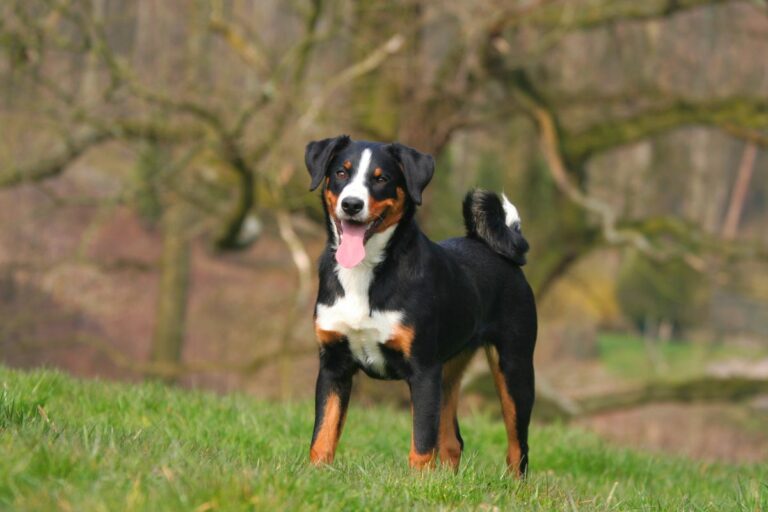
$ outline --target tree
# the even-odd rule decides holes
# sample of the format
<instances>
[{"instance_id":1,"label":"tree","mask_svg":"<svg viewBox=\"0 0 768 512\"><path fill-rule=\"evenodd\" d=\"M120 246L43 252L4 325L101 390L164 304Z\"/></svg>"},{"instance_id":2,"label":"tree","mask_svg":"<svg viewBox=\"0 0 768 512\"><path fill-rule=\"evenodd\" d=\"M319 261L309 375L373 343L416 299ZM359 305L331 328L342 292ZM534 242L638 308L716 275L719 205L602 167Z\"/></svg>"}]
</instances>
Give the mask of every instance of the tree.
<instances>
[{"instance_id":1,"label":"tree","mask_svg":"<svg viewBox=\"0 0 768 512\"><path fill-rule=\"evenodd\" d=\"M614 39L627 25L673 24L682 16L747 9L764 19L766 10L752 2L735 0L637 1L580 0L567 2L545 0L510 4L487 0L445 5L409 0L395 2L310 0L279 6L251 3L141 1L129 5L115 0L12 0L1 6L0 38L8 69L3 82L6 93L53 128L59 144L41 143L34 156L0 167L0 188L41 182L61 175L83 154L117 143L143 154L149 147L165 155L162 164L141 176L131 204L154 208L166 235L167 272L184 271L187 237L203 237L219 250L245 249L256 237L259 217L272 215L295 263L299 283L296 307L307 302L309 269L306 251L292 226L291 212L308 211L318 217L316 201L306 194L299 149L310 139L352 127L362 138L396 139L447 159L457 134L478 131L511 145L515 136L538 142L539 153L526 167L541 190L552 219L536 237L543 254L529 271L540 298L580 259L602 245L630 247L655 262L678 260L695 269L722 258L766 258L763 245L739 239L727 240L671 215L632 218L593 194L589 167L600 156L627 145L656 138L685 126L709 126L763 149L768 142L768 106L763 96L731 93L680 94L644 77L637 90L613 91L587 80L588 89L571 91L555 75L550 59L560 58L570 39L602 31ZM158 320L156 362L167 361L146 371L169 375L179 374L178 340L183 332L185 277L165 275ZM441 206L428 201L421 213L427 217ZM283 352L292 351L287 327ZM510 124L522 127L510 136Z\"/></svg>"},{"instance_id":2,"label":"tree","mask_svg":"<svg viewBox=\"0 0 768 512\"><path fill-rule=\"evenodd\" d=\"M660 325L667 323L672 327L671 335L680 335L702 318L707 305L708 293L707 283L700 274L680 259L672 258L662 262L654 262L633 250L630 255L623 260L617 283L617 293L619 304L626 315L640 331L650 338L655 338L660 335Z\"/></svg>"},{"instance_id":3,"label":"tree","mask_svg":"<svg viewBox=\"0 0 768 512\"><path fill-rule=\"evenodd\" d=\"M307 207L305 194L291 193L300 187L293 178L300 163L295 150L296 141L309 137L310 127L335 91L371 71L402 47L401 38L396 34L352 65L332 62L339 72L318 92L308 79L315 50L327 39L335 37L338 28L320 29L321 19L336 16L338 7L316 0L288 9L239 7L226 8L218 2L198 2L191 18L179 21L167 4L144 0L136 3L133 44L127 42L110 29L119 23L125 6L105 1L12 1L3 7L4 20L0 28L13 69L29 89L20 93L17 87L9 89L36 115L57 126L62 138L58 146L39 157L0 169L0 188L42 181L59 176L82 155L111 141L130 146L146 155L148 151L163 155L162 161L142 166L141 187L133 199L137 205L156 209L164 235L160 295L150 371L169 378L177 375L182 349L188 282L190 232L206 231L219 251L245 249L258 236L258 213L273 211L300 275L296 308L307 302L309 265L305 250L294 230L289 212ZM239 23L244 16L255 16L262 27L275 22L287 28L289 37L274 37L268 46L254 30ZM80 94L80 81L58 80L61 62L83 61L87 94ZM180 30L193 32L191 48L178 48L172 39ZM204 56L211 46L228 53L228 62L214 62ZM289 350L290 329L286 328L285 351ZM243 89L230 87L239 80L247 85ZM288 314L286 326L292 326L295 313ZM183 63L177 73L171 61Z\"/></svg>"}]
</instances>

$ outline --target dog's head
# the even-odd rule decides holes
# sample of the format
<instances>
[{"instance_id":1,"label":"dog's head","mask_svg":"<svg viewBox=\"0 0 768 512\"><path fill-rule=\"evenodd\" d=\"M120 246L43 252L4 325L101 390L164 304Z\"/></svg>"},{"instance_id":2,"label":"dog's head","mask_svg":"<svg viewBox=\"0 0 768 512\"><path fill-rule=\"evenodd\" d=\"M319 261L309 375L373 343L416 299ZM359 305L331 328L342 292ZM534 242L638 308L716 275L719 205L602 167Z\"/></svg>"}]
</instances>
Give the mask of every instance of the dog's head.
<instances>
[{"instance_id":1,"label":"dog's head","mask_svg":"<svg viewBox=\"0 0 768 512\"><path fill-rule=\"evenodd\" d=\"M421 204L422 192L431 179L434 171L433 157L397 143L386 144L351 140L347 135L311 142L306 147L305 162L311 177L311 191L324 182L323 198L328 214L337 234L340 238L337 259L342 266L351 267L360 262L365 256L364 246L373 235L380 233L395 225L416 205Z\"/></svg>"}]
</instances>

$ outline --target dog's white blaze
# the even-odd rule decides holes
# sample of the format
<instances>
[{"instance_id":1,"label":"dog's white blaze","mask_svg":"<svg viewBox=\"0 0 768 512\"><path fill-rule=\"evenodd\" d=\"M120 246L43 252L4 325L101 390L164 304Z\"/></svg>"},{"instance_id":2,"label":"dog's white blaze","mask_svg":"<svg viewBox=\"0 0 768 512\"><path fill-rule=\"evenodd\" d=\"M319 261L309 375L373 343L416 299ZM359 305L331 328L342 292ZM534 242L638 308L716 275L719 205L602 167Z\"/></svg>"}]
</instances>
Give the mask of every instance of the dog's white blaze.
<instances>
[{"instance_id":1,"label":"dog's white blaze","mask_svg":"<svg viewBox=\"0 0 768 512\"><path fill-rule=\"evenodd\" d=\"M365 185L365 177L370 166L372 153L370 149L364 149L357 169L352 181L345 186L337 201L336 212L337 216L341 218L346 217L341 206L344 199L348 197L360 198L363 202L363 207L361 211L355 215L355 219L367 219L369 215L369 208L368 201L369 193L368 189Z\"/></svg>"},{"instance_id":2,"label":"dog's white blaze","mask_svg":"<svg viewBox=\"0 0 768 512\"><path fill-rule=\"evenodd\" d=\"M516 224L521 224L521 220L517 209L510 201L505 194L502 193L503 208L505 212L505 222L508 227L512 227Z\"/></svg>"},{"instance_id":3,"label":"dog's white blaze","mask_svg":"<svg viewBox=\"0 0 768 512\"><path fill-rule=\"evenodd\" d=\"M352 268L336 267L336 273L344 291L344 296L339 298L332 304L318 304L316 323L320 329L339 332L348 338L352 354L360 364L376 373L384 375L386 363L379 346L387 341L392 335L394 328L401 323L404 314L399 311L371 311L369 299L369 291L373 278L374 267L384 259L386 246L394 231L396 226L392 226L383 232L374 234L366 245L366 257L361 263Z\"/></svg>"}]
</instances>

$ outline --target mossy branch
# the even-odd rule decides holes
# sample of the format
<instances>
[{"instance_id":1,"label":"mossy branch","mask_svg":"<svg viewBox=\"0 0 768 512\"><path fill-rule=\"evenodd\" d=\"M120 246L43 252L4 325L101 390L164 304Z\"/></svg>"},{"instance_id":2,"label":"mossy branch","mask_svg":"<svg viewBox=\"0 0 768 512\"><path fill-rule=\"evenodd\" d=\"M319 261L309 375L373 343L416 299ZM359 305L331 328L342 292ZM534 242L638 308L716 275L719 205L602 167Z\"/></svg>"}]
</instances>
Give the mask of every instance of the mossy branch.
<instances>
[{"instance_id":1,"label":"mossy branch","mask_svg":"<svg viewBox=\"0 0 768 512\"><path fill-rule=\"evenodd\" d=\"M768 380L736 376L724 378L709 376L703 376L679 382L653 382L631 389L603 394L599 394L578 399L567 397L542 381L541 386L537 381L536 414L538 418L548 420L568 420L596 415L603 413L630 409L657 403L740 402L768 392ZM483 372L464 385L463 390L491 398L496 396L491 376Z\"/></svg>"},{"instance_id":2,"label":"mossy branch","mask_svg":"<svg viewBox=\"0 0 768 512\"><path fill-rule=\"evenodd\" d=\"M65 138L58 147L37 159L21 164L8 166L0 171L0 188L7 188L27 183L41 182L58 176L90 149L106 142L123 139L130 140L140 139L173 143L189 142L201 138L205 132L192 127L167 125L166 123L125 118L127 119L111 119L89 120L87 128Z\"/></svg>"},{"instance_id":3,"label":"mossy branch","mask_svg":"<svg viewBox=\"0 0 768 512\"><path fill-rule=\"evenodd\" d=\"M604 0L585 2L567 2L539 1L537 7L524 12L512 11L501 16L496 22L498 29L524 25L546 30L582 30L611 25L621 22L644 21L666 17L682 12L702 7L722 4L753 3L745 0Z\"/></svg>"},{"instance_id":4,"label":"mossy branch","mask_svg":"<svg viewBox=\"0 0 768 512\"><path fill-rule=\"evenodd\" d=\"M704 125L717 127L740 138L748 138L761 145L768 145L768 133L761 133L761 130L768 130L768 101L762 99L737 97L717 100L701 101L692 101L680 100L664 107L649 110L627 118L602 122L577 133L567 135L562 141L562 149L573 161L584 162L594 154L684 126L691 125Z\"/></svg>"},{"instance_id":5,"label":"mossy branch","mask_svg":"<svg viewBox=\"0 0 768 512\"><path fill-rule=\"evenodd\" d=\"M709 122L727 127L738 123L746 129L768 128L768 103L756 100L735 99L714 101L696 106L690 103L679 102L675 109L643 114L631 119L606 122L580 134L572 135L562 128L556 112L539 94L523 71L516 70L505 77L512 88L514 98L530 116L538 130L540 147L554 182L560 191L574 203L597 217L603 239L608 245L631 245L652 260L661 261L673 256L681 258L694 269L703 270L706 264L700 253L715 254L731 258L747 258L766 259L768 252L763 246L753 246L733 241L728 243L705 233L698 227L673 218L655 218L646 223L630 223L622 220L609 203L591 195L584 188L582 179L588 158L593 154L686 124ZM655 232L663 225L663 235L672 235L673 242L660 243L664 237Z\"/></svg>"},{"instance_id":6,"label":"mossy branch","mask_svg":"<svg viewBox=\"0 0 768 512\"><path fill-rule=\"evenodd\" d=\"M99 144L110 138L110 134L103 130L89 130L79 135L66 139L61 147L38 160L22 165L11 166L0 173L0 189L26 183L42 181L59 175L74 161L90 148Z\"/></svg>"}]
</instances>

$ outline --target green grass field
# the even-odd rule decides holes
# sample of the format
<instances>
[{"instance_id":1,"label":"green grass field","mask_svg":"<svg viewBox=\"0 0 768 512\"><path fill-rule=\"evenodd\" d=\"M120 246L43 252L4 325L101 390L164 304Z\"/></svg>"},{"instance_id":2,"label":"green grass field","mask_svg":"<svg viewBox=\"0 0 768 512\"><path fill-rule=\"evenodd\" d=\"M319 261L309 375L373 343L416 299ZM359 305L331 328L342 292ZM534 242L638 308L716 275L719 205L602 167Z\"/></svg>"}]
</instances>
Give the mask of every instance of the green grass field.
<instances>
[{"instance_id":1,"label":"green grass field","mask_svg":"<svg viewBox=\"0 0 768 512\"><path fill-rule=\"evenodd\" d=\"M156 384L132 385L76 380L53 371L18 372L0 367L0 510L199 510L403 510L407 509L518 510L768 510L768 467L700 463L679 458L655 456L607 446L593 435L565 426L534 426L531 442L531 474L524 483L504 476L505 435L500 421L487 415L463 419L462 426L466 443L465 457L459 475L445 470L422 474L408 470L409 415L389 408L351 409L335 465L321 470L307 466L307 454L312 415L310 403L274 404L239 395L222 396L170 389Z\"/></svg>"}]
</instances>

